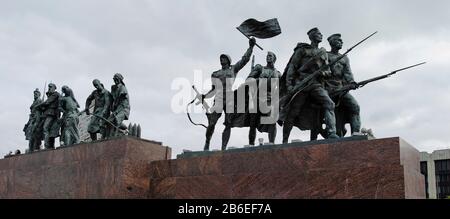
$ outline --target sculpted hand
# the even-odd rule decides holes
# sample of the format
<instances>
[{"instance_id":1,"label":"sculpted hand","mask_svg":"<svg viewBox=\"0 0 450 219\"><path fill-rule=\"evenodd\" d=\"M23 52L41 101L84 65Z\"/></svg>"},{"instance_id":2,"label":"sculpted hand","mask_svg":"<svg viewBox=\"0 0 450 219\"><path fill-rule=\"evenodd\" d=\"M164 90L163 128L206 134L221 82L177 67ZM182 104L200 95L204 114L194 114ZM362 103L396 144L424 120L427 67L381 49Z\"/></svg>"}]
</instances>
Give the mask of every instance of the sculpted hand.
<instances>
[{"instance_id":1,"label":"sculpted hand","mask_svg":"<svg viewBox=\"0 0 450 219\"><path fill-rule=\"evenodd\" d=\"M321 75L324 77L330 77L332 75L331 71L327 70L323 71L322 70Z\"/></svg>"},{"instance_id":2,"label":"sculpted hand","mask_svg":"<svg viewBox=\"0 0 450 219\"><path fill-rule=\"evenodd\" d=\"M354 90L359 88L359 85L357 83L353 81L353 82L350 83L351 90L352 88Z\"/></svg>"},{"instance_id":3,"label":"sculpted hand","mask_svg":"<svg viewBox=\"0 0 450 219\"><path fill-rule=\"evenodd\" d=\"M254 47L256 44L256 40L253 36L251 39L250 37L249 43L250 47Z\"/></svg>"}]
</instances>

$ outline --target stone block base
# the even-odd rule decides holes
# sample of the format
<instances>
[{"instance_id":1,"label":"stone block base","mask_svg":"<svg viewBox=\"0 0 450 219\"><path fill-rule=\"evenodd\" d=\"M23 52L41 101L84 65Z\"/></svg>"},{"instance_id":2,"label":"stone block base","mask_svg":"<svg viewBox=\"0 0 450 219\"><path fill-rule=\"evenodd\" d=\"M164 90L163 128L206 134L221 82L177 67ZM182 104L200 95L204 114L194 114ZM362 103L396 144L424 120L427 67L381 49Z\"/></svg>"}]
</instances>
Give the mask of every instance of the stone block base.
<instances>
[{"instance_id":1,"label":"stone block base","mask_svg":"<svg viewBox=\"0 0 450 219\"><path fill-rule=\"evenodd\" d=\"M365 137L356 137L337 140L328 140L309 142L301 142L282 145L262 146L240 149L234 149L223 152L196 152L181 154L177 160L155 161L150 164L150 189L149 198L205 198L209 199L234 198L242 199L251 198L271 199L280 198L287 199L298 198L312 199L335 198L349 199L353 198L362 199L393 199L425 198L424 176L420 173L419 152L409 144L399 138L393 138L370 140Z\"/></svg>"},{"instance_id":2,"label":"stone block base","mask_svg":"<svg viewBox=\"0 0 450 219\"><path fill-rule=\"evenodd\" d=\"M17 156L0 160L0 198L146 198L149 191L149 162L157 160L166 160L171 158L171 149L155 142L125 136L117 139L87 143L29 154Z\"/></svg>"}]
</instances>

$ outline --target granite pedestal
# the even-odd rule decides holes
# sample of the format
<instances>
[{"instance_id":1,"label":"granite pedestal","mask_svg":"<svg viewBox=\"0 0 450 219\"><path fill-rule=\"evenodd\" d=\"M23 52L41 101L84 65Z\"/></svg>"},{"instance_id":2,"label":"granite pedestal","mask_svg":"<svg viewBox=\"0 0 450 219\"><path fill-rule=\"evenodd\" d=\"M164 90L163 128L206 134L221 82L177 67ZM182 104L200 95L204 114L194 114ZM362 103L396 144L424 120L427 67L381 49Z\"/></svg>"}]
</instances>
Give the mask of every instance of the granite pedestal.
<instances>
[{"instance_id":1,"label":"granite pedestal","mask_svg":"<svg viewBox=\"0 0 450 219\"><path fill-rule=\"evenodd\" d=\"M16 156L0 160L0 198L146 198L149 191L149 166L150 161L171 159L171 148L160 145L161 143L125 136L119 138L103 141L82 144L29 154Z\"/></svg>"},{"instance_id":2,"label":"granite pedestal","mask_svg":"<svg viewBox=\"0 0 450 219\"><path fill-rule=\"evenodd\" d=\"M150 163L150 187L149 198L205 198L209 199L222 198L232 198L245 199L250 198L273 199L277 198L292 199L398 199L425 198L424 177L420 172L419 165L419 151L398 137L392 138L370 140L364 136L334 140L328 140L308 142L301 142L282 145L272 145L215 152L194 152L181 154L176 160L156 161Z\"/></svg>"}]
</instances>

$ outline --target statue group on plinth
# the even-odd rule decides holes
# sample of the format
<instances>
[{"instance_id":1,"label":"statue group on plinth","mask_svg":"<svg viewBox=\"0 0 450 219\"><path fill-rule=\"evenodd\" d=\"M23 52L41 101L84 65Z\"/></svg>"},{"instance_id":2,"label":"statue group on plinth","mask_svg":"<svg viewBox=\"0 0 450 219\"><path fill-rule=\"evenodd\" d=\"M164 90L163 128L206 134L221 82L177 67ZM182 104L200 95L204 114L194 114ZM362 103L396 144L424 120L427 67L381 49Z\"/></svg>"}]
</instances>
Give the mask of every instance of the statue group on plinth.
<instances>
[{"instance_id":1,"label":"statue group on plinth","mask_svg":"<svg viewBox=\"0 0 450 219\"><path fill-rule=\"evenodd\" d=\"M130 111L129 95L124 82L124 78L119 72L113 76L114 83L111 87L111 92L105 89L103 84L97 79L92 82L95 89L89 96L86 101L85 110L79 111L80 106L75 97L73 90L67 86L61 87L61 95L57 90L57 86L53 83L49 83L46 95L47 99L41 98L41 93L37 88L34 92L34 100L30 108L30 112L29 119L23 130L29 143L28 151L33 152L39 150L43 140L45 149L55 149L55 139L59 137L61 146L67 146L80 143L79 118L82 112L91 117L87 129L92 141L97 141L97 134L100 134L102 139L105 139L121 135L128 131L126 125L122 122L129 119ZM133 133L140 133L140 126L133 125ZM90 110L92 104L94 104L92 114Z\"/></svg>"},{"instance_id":2,"label":"statue group on plinth","mask_svg":"<svg viewBox=\"0 0 450 219\"><path fill-rule=\"evenodd\" d=\"M202 95L193 85L196 94L195 98L188 106L197 100L205 107L208 125L194 123L188 112L188 119L195 125L200 125L206 128L204 150L210 150L211 140L218 120L224 113L224 126L221 149L226 150L231 134L232 128L249 127L248 141L250 145L255 145L256 131L268 133L269 143L274 144L277 134L277 125L282 126L282 143L288 143L293 126L311 132L310 140L317 140L319 135L326 139L335 139L344 137L348 132L344 125L350 124L350 135L372 134L370 130L361 129L360 106L349 91L358 89L372 82L384 79L401 71L424 64L417 64L393 71L387 74L359 82L355 81L347 54L378 32L373 33L348 49L344 54L339 51L344 47L341 33L333 33L327 38L331 51L319 46L323 39L321 31L316 27L309 30L306 34L311 42L298 42L282 74L276 67L277 55L272 51L267 52L265 64L255 64L255 55L253 58L250 71L244 83L233 91L233 85L239 72L250 62L255 46L263 50L254 38L267 39L282 34L277 18L262 22L252 19L245 20L237 29L248 39L249 46L241 58L235 63L228 54L220 54L219 59L221 68L211 74L211 89ZM43 140L45 149L55 149L55 139L60 137L61 147L76 144L81 142L79 126L81 113L91 116L86 130L91 140L96 141L101 135L101 140L124 134L140 137L140 126L130 124L128 128L123 122L129 119L130 113L129 95L122 74L118 73L113 76L114 83L109 92L98 79L91 81L95 89L86 99L84 111L79 111L80 106L71 88L67 86L61 87L61 95L57 91L57 86L51 82L48 86L48 90L42 98L39 89L34 90L34 100L30 108L29 120L23 130L29 143L29 151L32 152L40 149ZM213 98L214 103L210 108L205 100Z\"/></svg>"},{"instance_id":3,"label":"statue group on plinth","mask_svg":"<svg viewBox=\"0 0 450 219\"><path fill-rule=\"evenodd\" d=\"M242 33L249 39L249 47L241 59L233 65L229 56L224 54L220 55L221 69L212 73L211 77L212 87L206 94L202 94L194 88L197 93L196 99L205 106L208 125L203 125L206 129L205 151L210 150L210 142L217 122L223 112L225 116L224 121L225 128L222 134L222 150L226 150L229 141L232 128L249 127L249 144L255 146L256 130L268 133L269 143L274 144L276 136L277 124L282 126L283 132L282 143L288 143L293 126L303 130L310 130L312 140L317 140L319 135L326 139L335 139L343 137L348 133L344 125L350 124L350 135L355 136L373 134L361 128L360 106L350 92L364 86L369 83L383 79L401 71L424 64L422 63L393 71L388 74L360 82L355 81L347 54L359 45L377 33L373 33L348 49L344 54L339 53L343 46L342 36L339 32L326 37L332 50L328 51L319 46L323 39L321 31L316 27L306 32L311 43L298 43L282 74L275 68L276 56L274 52L268 52L266 58L267 65L254 65L254 56L252 63L251 70L245 83L241 84L237 90L232 89L237 73L249 62L255 45L262 49L256 42L254 37L266 39L282 34L277 19L260 22L253 19L248 19L237 28ZM214 104L210 109L203 100L214 97ZM193 122L188 113L190 121L195 125L200 125Z\"/></svg>"}]
</instances>

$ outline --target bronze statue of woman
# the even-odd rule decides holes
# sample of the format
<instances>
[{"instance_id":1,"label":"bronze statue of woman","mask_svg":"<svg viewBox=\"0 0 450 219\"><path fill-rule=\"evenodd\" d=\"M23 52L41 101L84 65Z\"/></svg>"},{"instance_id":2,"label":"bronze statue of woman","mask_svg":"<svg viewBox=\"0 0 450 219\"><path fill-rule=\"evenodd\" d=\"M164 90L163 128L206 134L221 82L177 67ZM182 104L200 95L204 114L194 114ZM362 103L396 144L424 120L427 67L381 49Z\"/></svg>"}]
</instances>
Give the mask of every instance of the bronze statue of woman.
<instances>
[{"instance_id":1,"label":"bronze statue of woman","mask_svg":"<svg viewBox=\"0 0 450 219\"><path fill-rule=\"evenodd\" d=\"M66 146L76 144L80 142L79 132L78 127L79 120L78 113L79 113L78 108L80 107L77 101L74 96L73 91L67 86L63 86L62 89L63 96L61 98L59 104L59 109L63 114L61 120L62 121L61 128L61 146Z\"/></svg>"}]
</instances>

